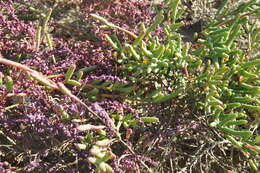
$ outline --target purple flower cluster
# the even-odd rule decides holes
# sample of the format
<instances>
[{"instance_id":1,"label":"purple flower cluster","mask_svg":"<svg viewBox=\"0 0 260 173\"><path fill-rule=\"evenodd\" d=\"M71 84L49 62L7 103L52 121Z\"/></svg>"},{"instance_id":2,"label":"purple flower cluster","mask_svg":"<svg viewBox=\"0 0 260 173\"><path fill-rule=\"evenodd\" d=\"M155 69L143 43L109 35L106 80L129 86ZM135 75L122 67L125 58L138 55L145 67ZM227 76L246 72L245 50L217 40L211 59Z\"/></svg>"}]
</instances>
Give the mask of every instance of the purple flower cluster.
<instances>
[{"instance_id":1,"label":"purple flower cluster","mask_svg":"<svg viewBox=\"0 0 260 173\"><path fill-rule=\"evenodd\" d=\"M113 164L117 173L123 173L131 171L129 172L140 172L140 167L139 165L140 161L150 164L153 166L158 166L158 163L154 161L153 161L149 158L142 155L135 154L125 154L120 157L116 159L113 160Z\"/></svg>"},{"instance_id":2,"label":"purple flower cluster","mask_svg":"<svg viewBox=\"0 0 260 173\"><path fill-rule=\"evenodd\" d=\"M33 40L35 32L35 30L33 24L27 23L24 22L18 19L15 13L15 9L12 7L11 3L0 1L0 5L2 8L0 11L0 52L5 52L9 54L17 52L18 53L28 53L33 52L34 49L33 44Z\"/></svg>"},{"instance_id":3,"label":"purple flower cluster","mask_svg":"<svg viewBox=\"0 0 260 173\"><path fill-rule=\"evenodd\" d=\"M47 131L51 131L53 130L51 122L46 116L40 113L32 113L34 114L29 114L25 115L23 123L28 124L38 133L43 133Z\"/></svg>"},{"instance_id":4,"label":"purple flower cluster","mask_svg":"<svg viewBox=\"0 0 260 173\"><path fill-rule=\"evenodd\" d=\"M106 2L99 0L95 1L91 1L87 3L86 3L84 8L86 16L90 15L88 14L99 12L99 15L103 16L110 21L113 21L113 23L128 30L134 31L132 30L138 31L138 26L139 26L141 22L147 24L147 25L151 24L152 20L152 19L155 15L155 13L150 10L151 8L151 3L150 3L146 1L133 1L127 0L122 3L117 1L112 1ZM116 31L117 34L121 35L120 39L121 38L124 38L123 37L122 33ZM97 31L99 31L98 28Z\"/></svg>"},{"instance_id":5,"label":"purple flower cluster","mask_svg":"<svg viewBox=\"0 0 260 173\"><path fill-rule=\"evenodd\" d=\"M136 110L129 106L125 104L119 102L115 100L105 100L107 101L103 101L98 104L101 105L103 107L107 110L113 111L121 115L126 115L130 113L135 115L135 117L138 117L138 112Z\"/></svg>"},{"instance_id":6,"label":"purple flower cluster","mask_svg":"<svg viewBox=\"0 0 260 173\"><path fill-rule=\"evenodd\" d=\"M96 102L95 102L91 104L91 107L94 112L96 112L96 113L98 116L110 131L110 132L115 133L115 125L113 121L107 112Z\"/></svg>"},{"instance_id":7,"label":"purple flower cluster","mask_svg":"<svg viewBox=\"0 0 260 173\"><path fill-rule=\"evenodd\" d=\"M24 168L24 173L29 173L40 172L55 173L58 171L54 168L53 168L46 164L41 163L39 159L38 159L34 161L33 161Z\"/></svg>"},{"instance_id":8,"label":"purple flower cluster","mask_svg":"<svg viewBox=\"0 0 260 173\"><path fill-rule=\"evenodd\" d=\"M96 76L92 75L88 77L85 77L87 78L83 81L86 83L89 83L95 80L102 81L108 81L117 82L125 84L127 84L127 81L119 78L120 77L110 75L106 75Z\"/></svg>"}]
</instances>

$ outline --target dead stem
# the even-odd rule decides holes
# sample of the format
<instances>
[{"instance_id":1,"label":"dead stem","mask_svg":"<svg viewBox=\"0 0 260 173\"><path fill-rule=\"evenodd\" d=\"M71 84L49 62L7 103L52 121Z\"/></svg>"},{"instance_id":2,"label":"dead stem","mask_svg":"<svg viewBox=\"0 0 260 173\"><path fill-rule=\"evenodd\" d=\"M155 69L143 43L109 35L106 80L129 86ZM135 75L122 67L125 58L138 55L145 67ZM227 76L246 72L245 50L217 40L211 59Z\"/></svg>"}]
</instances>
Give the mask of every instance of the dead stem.
<instances>
[{"instance_id":1,"label":"dead stem","mask_svg":"<svg viewBox=\"0 0 260 173\"><path fill-rule=\"evenodd\" d=\"M10 60L3 58L1 54L0 55L0 62L1 64L5 64L5 65L14 67L19 69L23 71L31 72L35 71L33 70L27 66L24 65Z\"/></svg>"},{"instance_id":2,"label":"dead stem","mask_svg":"<svg viewBox=\"0 0 260 173\"><path fill-rule=\"evenodd\" d=\"M135 39L139 36L136 35L132 32L120 27L115 25L112 23L108 21L104 18L95 14L90 14L90 16L100 21L110 27L118 30L123 32L127 34L133 38Z\"/></svg>"}]
</instances>

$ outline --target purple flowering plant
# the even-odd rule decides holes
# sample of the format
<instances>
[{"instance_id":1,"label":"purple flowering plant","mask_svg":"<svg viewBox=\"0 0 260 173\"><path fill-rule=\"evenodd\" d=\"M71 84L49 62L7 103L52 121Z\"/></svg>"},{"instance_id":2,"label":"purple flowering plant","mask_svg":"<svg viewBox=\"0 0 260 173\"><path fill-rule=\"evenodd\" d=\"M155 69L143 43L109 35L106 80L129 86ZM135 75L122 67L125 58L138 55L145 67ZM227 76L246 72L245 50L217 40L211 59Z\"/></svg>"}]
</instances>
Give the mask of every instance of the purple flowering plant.
<instances>
[{"instance_id":1,"label":"purple flowering plant","mask_svg":"<svg viewBox=\"0 0 260 173\"><path fill-rule=\"evenodd\" d=\"M40 0L29 1L24 0L5 0L0 2L1 7L0 12L0 172L109 172L200 172L212 170L216 172L237 171L259 171L259 87L259 56L257 52L259 47L258 26L255 18L258 14L259 3L254 0L232 4L227 1L215 2L216 14L205 23L203 28L197 29L193 39L186 41L184 21L190 20L184 13L193 7L196 1L166 0L161 2L126 0L111 1L95 0L60 1ZM236 153L241 160L233 158Z\"/></svg>"}]
</instances>

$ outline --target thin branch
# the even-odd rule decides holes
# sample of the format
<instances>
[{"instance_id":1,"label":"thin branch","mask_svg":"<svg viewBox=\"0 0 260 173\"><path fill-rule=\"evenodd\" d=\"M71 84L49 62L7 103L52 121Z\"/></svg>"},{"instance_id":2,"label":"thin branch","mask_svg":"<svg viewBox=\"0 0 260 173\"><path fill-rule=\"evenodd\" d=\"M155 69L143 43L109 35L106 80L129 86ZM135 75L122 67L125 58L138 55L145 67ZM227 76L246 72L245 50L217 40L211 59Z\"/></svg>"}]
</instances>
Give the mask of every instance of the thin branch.
<instances>
[{"instance_id":1,"label":"thin branch","mask_svg":"<svg viewBox=\"0 0 260 173\"><path fill-rule=\"evenodd\" d=\"M112 23L108 21L104 18L95 14L90 14L90 16L100 21L110 27L118 30L124 32L133 38L135 39L139 36L136 35L132 32L120 27L115 25Z\"/></svg>"},{"instance_id":2,"label":"thin branch","mask_svg":"<svg viewBox=\"0 0 260 173\"><path fill-rule=\"evenodd\" d=\"M14 67L19 69L23 71L31 72L35 71L33 70L27 66L24 65L10 60L3 58L1 54L0 55L0 62L1 64L5 64L5 65Z\"/></svg>"}]
</instances>

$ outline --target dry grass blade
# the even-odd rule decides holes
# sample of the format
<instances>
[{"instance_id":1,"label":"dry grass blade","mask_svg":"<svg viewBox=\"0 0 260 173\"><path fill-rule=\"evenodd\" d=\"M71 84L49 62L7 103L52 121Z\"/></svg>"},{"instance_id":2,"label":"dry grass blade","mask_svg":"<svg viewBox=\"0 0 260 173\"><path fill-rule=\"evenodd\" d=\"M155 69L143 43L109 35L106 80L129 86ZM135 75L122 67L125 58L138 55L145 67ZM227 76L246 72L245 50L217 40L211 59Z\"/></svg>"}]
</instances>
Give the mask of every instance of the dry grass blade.
<instances>
[{"instance_id":1,"label":"dry grass blade","mask_svg":"<svg viewBox=\"0 0 260 173\"><path fill-rule=\"evenodd\" d=\"M38 81L43 84L52 88L53 89L58 89L58 86L53 82L38 72L34 71L30 72L29 75L30 75Z\"/></svg>"},{"instance_id":2,"label":"dry grass blade","mask_svg":"<svg viewBox=\"0 0 260 173\"><path fill-rule=\"evenodd\" d=\"M1 56L1 53L0 56L0 62L1 64L5 64L5 65L14 67L20 69L20 70L28 72L29 76L30 75L38 81L47 86L51 87L53 89L58 89L58 86L53 82L46 77L41 74L38 72L30 68L29 67L19 63L6 59Z\"/></svg>"},{"instance_id":3,"label":"dry grass blade","mask_svg":"<svg viewBox=\"0 0 260 173\"><path fill-rule=\"evenodd\" d=\"M14 67L24 71L31 72L32 72L35 71L30 68L26 66L16 62L3 58L1 54L0 55L0 62L1 64L5 64L5 65Z\"/></svg>"}]
</instances>

